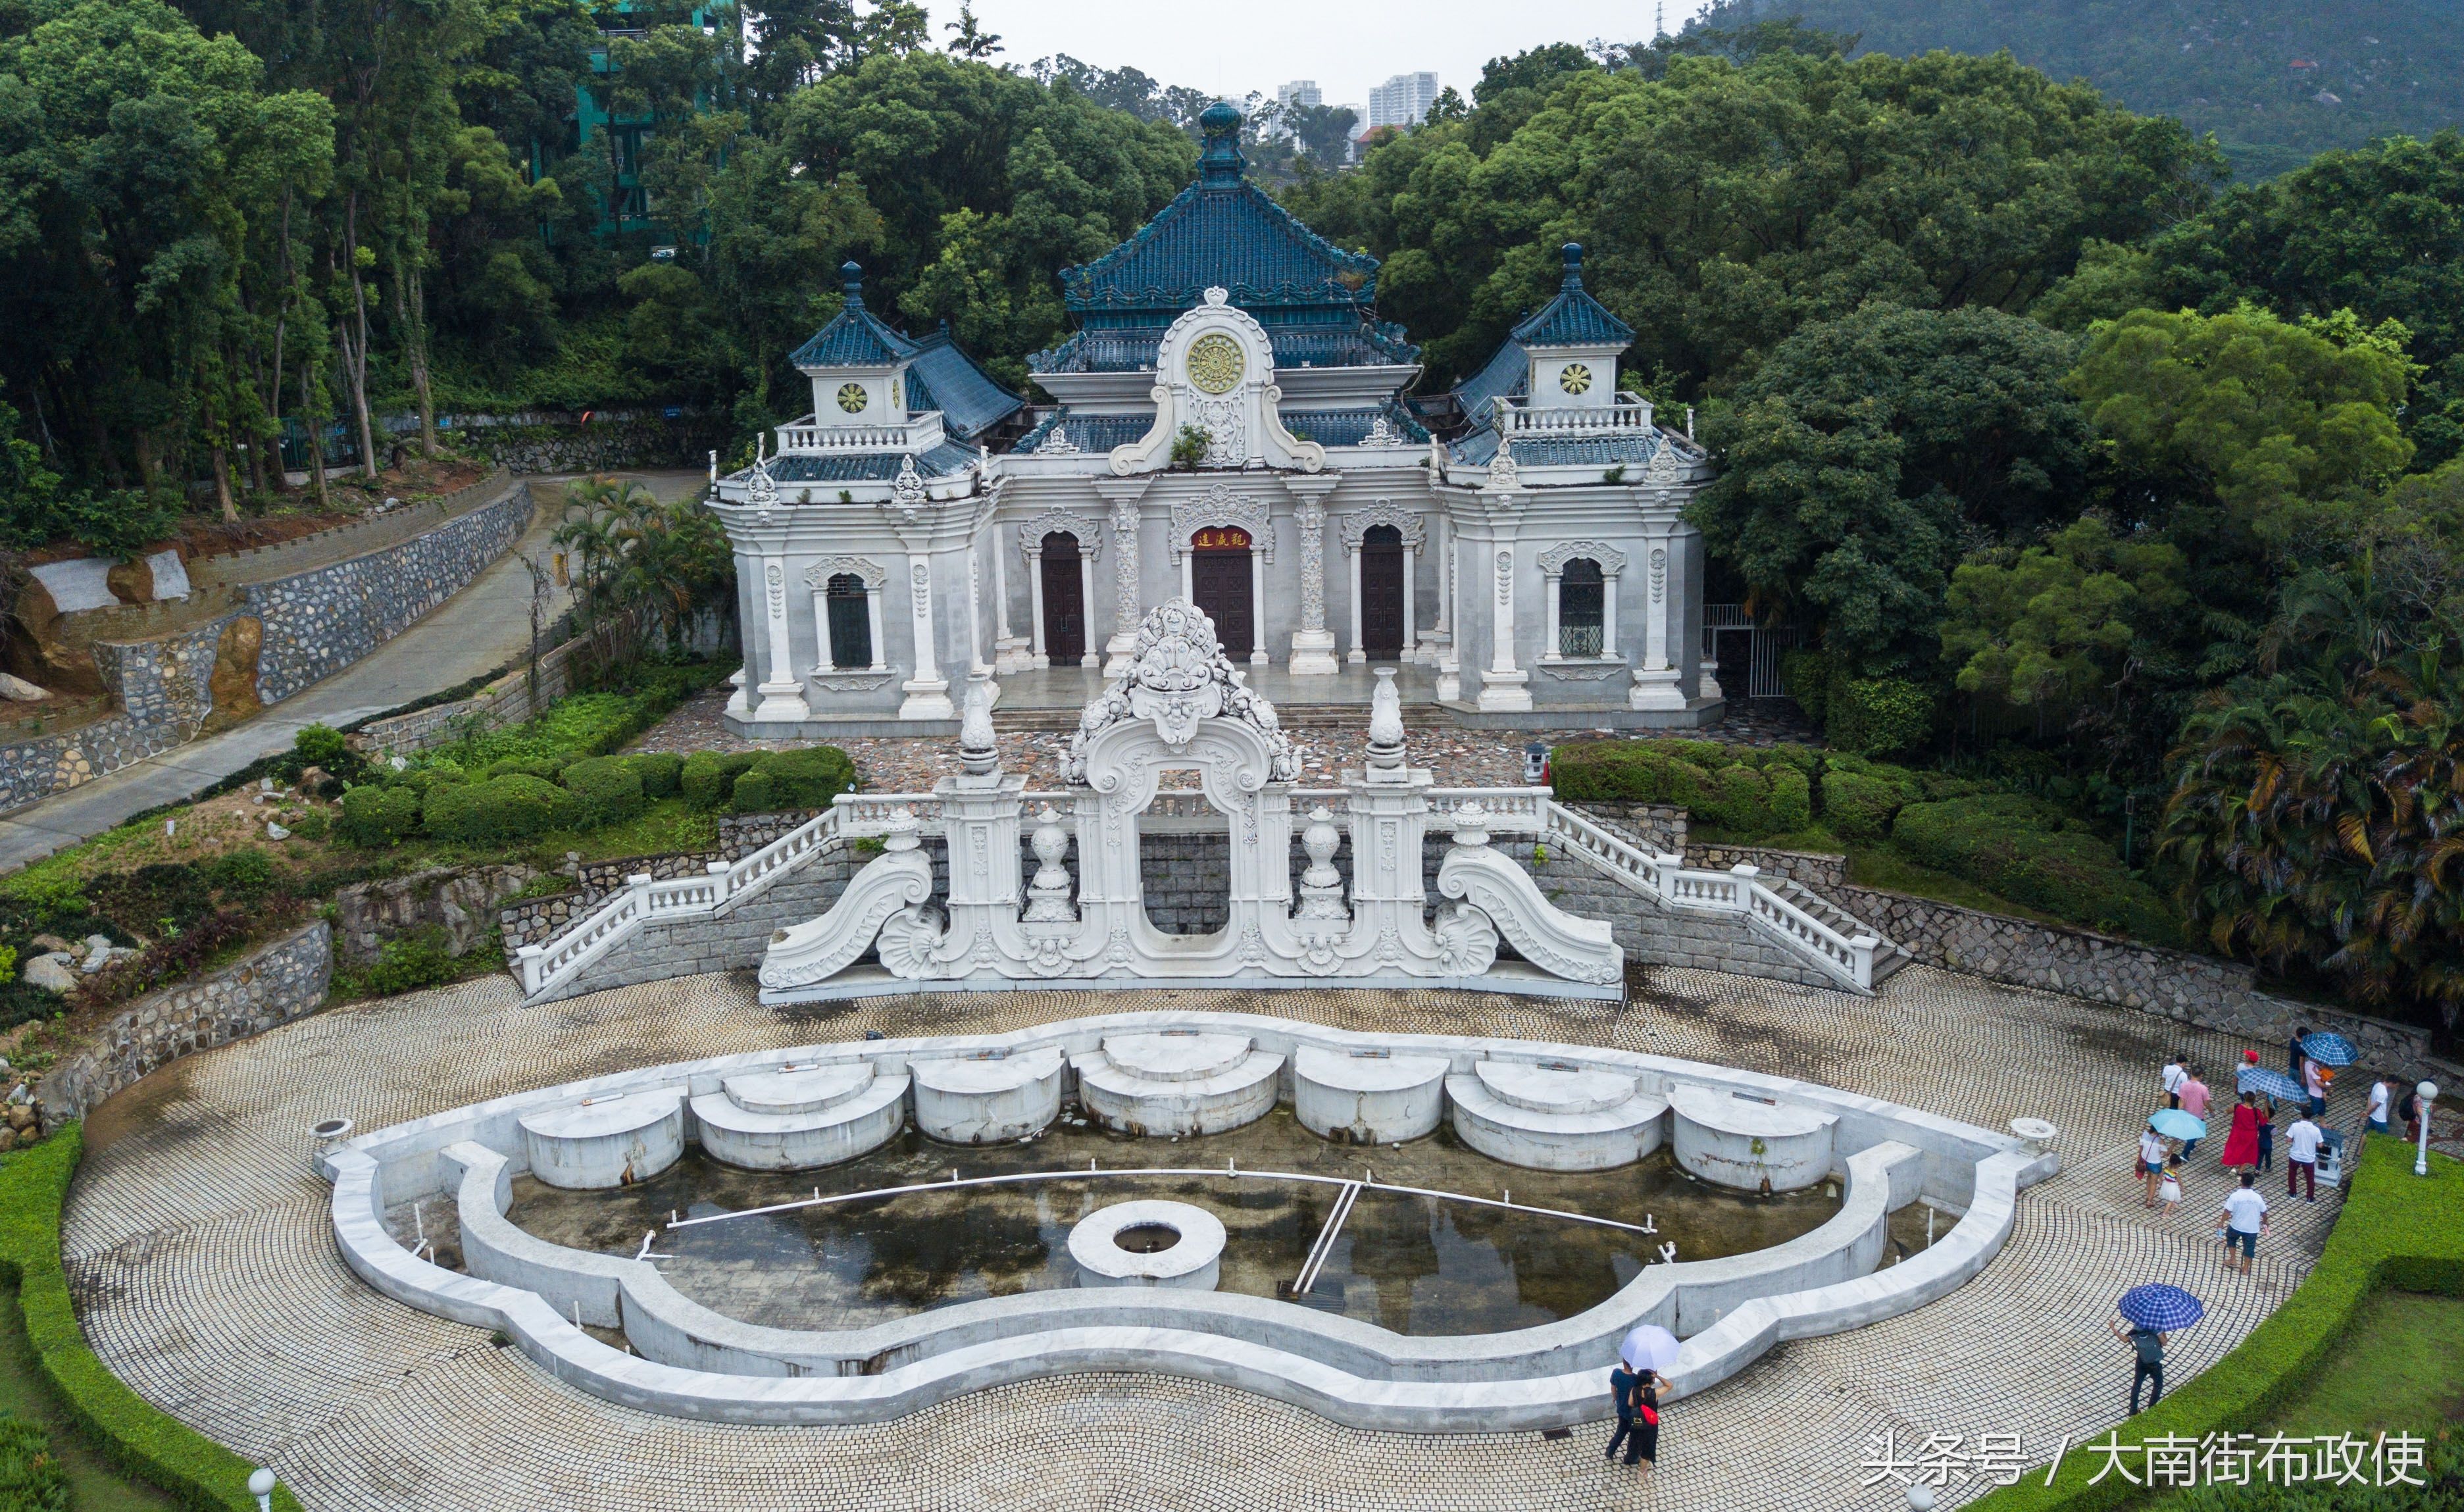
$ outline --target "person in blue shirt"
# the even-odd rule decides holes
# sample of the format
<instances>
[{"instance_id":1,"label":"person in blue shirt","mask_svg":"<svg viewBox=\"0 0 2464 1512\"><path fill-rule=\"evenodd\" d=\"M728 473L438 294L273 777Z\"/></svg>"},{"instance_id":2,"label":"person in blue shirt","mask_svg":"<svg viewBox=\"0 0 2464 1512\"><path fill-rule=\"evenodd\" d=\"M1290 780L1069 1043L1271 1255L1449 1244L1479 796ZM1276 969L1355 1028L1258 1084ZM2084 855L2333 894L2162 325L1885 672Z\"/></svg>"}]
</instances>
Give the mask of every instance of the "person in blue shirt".
<instances>
[{"instance_id":1,"label":"person in blue shirt","mask_svg":"<svg viewBox=\"0 0 2464 1512\"><path fill-rule=\"evenodd\" d=\"M1639 1453L1640 1443L1635 1413L1636 1391L1639 1384L1639 1376L1621 1360L1610 1373L1609 1383L1617 1427L1604 1453L1604 1457L1614 1460L1621 1444L1633 1443L1626 1462L1633 1463Z\"/></svg>"},{"instance_id":2,"label":"person in blue shirt","mask_svg":"<svg viewBox=\"0 0 2464 1512\"><path fill-rule=\"evenodd\" d=\"M1651 1370L1635 1370L1620 1361L1609 1379L1617 1415L1617 1428L1604 1454L1613 1460L1621 1443L1629 1448L1623 1463L1631 1466L1644 1461L1655 1465L1659 1426L1658 1392L1667 1383Z\"/></svg>"}]
</instances>

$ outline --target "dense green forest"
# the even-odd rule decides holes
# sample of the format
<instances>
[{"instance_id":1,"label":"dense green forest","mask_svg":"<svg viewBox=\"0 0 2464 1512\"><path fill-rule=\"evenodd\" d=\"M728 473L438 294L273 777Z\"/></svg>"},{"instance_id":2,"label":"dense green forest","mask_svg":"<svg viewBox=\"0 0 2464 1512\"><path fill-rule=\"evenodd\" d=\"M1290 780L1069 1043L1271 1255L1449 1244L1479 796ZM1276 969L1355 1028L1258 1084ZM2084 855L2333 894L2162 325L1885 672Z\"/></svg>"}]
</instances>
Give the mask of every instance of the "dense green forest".
<instances>
[{"instance_id":1,"label":"dense green forest","mask_svg":"<svg viewBox=\"0 0 2464 1512\"><path fill-rule=\"evenodd\" d=\"M1984 55L2001 50L2060 80L2081 77L2131 109L2179 118L2197 132L2214 132L2239 174L2259 178L2286 170L2331 147L2357 147L2387 133L2425 136L2464 123L2464 36L2454 6L2423 0L1715 0L1696 25L1728 30L1765 20L1796 17L1812 28L1857 36L1862 48L1903 56L1936 49Z\"/></svg>"},{"instance_id":2,"label":"dense green forest","mask_svg":"<svg viewBox=\"0 0 2464 1512\"><path fill-rule=\"evenodd\" d=\"M1590 288L1639 332L1621 384L1694 411L1722 475L1698 505L1718 592L1805 638L1791 682L1843 753L1991 775L2102 833L2156 822L2166 846L2153 872L2212 943L2407 1012L2453 1014L2464 977L2464 136L2389 137L2237 184L2215 138L2006 55L1895 55L1784 21L1625 45L1541 48L1508 58L1339 172L1324 121L1293 121L1301 150L1252 126L1248 150L1305 221L1381 259L1379 307L1424 344L1424 393L1452 384L1555 286L1559 243L1584 242ZM266 459L282 419L341 427L353 466L383 461L370 427L385 413L664 404L718 416L738 440L803 408L787 351L837 309L836 263L862 261L870 303L921 329L942 320L998 374L1030 393L1025 359L1064 332L1056 272L1125 237L1190 180L1197 93L1061 58L1016 67L968 15L803 0L741 28L728 11L589 10L570 0L0 0L0 527L18 550L64 536L124 551L193 501L245 514L302 501Z\"/></svg>"}]
</instances>

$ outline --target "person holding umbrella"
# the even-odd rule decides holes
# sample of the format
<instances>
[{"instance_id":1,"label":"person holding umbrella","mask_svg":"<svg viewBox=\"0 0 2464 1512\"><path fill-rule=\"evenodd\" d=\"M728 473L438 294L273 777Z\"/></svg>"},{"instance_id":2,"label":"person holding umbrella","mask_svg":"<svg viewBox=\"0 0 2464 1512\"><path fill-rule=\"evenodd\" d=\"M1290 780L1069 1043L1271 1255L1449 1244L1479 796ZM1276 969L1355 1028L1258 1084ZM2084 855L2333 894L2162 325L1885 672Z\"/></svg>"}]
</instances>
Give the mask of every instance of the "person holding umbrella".
<instances>
[{"instance_id":1,"label":"person holding umbrella","mask_svg":"<svg viewBox=\"0 0 2464 1512\"><path fill-rule=\"evenodd\" d=\"M2128 1329L2108 1319L2108 1329L2117 1339L2133 1346L2136 1357L2129 1402L2130 1413L2136 1414L2142 1382L2153 1384L2148 1405L2152 1410L2163 1394L2163 1355L2170 1333L2195 1325L2204 1315L2204 1306L2194 1296L2179 1288L2161 1284L2148 1284L2132 1288L2123 1296L2117 1306Z\"/></svg>"},{"instance_id":2,"label":"person holding umbrella","mask_svg":"<svg viewBox=\"0 0 2464 1512\"><path fill-rule=\"evenodd\" d=\"M2157 1194L2162 1172L2167 1152L2167 1142L2157 1130L2152 1116L2148 1126L2141 1133L2137 1157L2139 1173L2145 1184L2144 1207L2154 1208L2157 1204Z\"/></svg>"},{"instance_id":3,"label":"person holding umbrella","mask_svg":"<svg viewBox=\"0 0 2464 1512\"><path fill-rule=\"evenodd\" d=\"M1625 1464L1646 1463L1655 1468L1660 1423L1659 1392L1669 1385L1661 1371L1675 1366L1681 1346L1669 1330L1655 1325L1642 1325L1631 1331L1621 1346L1617 1370L1612 1372L1612 1391L1617 1391L1619 1377L1630 1383L1619 1400L1619 1426L1605 1454L1613 1459L1620 1443L1629 1443Z\"/></svg>"}]
</instances>

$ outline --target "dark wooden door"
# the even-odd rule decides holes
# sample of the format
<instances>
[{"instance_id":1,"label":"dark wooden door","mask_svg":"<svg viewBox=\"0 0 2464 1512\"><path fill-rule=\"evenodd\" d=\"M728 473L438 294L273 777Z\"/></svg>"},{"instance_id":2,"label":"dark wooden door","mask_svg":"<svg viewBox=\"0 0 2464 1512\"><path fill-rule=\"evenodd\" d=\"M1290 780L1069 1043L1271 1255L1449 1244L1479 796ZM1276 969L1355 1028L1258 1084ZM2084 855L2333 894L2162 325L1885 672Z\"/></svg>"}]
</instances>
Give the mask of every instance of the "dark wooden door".
<instances>
[{"instance_id":1,"label":"dark wooden door","mask_svg":"<svg viewBox=\"0 0 2464 1512\"><path fill-rule=\"evenodd\" d=\"M1042 544L1041 565L1045 618L1045 651L1052 666L1079 665L1087 649L1086 611L1079 543L1073 535L1059 533L1045 536Z\"/></svg>"},{"instance_id":2,"label":"dark wooden door","mask_svg":"<svg viewBox=\"0 0 2464 1512\"><path fill-rule=\"evenodd\" d=\"M1398 660L1403 652L1405 635L1403 598L1404 557L1398 529L1391 526L1375 526L1364 533L1361 553L1361 617L1364 649L1371 660Z\"/></svg>"},{"instance_id":3,"label":"dark wooden door","mask_svg":"<svg viewBox=\"0 0 2464 1512\"><path fill-rule=\"evenodd\" d=\"M1252 611L1252 566L1248 534L1238 529L1215 528L1199 532L1193 539L1192 585L1195 602L1211 619L1225 654L1236 662L1245 661L1253 651L1255 631Z\"/></svg>"}]
</instances>

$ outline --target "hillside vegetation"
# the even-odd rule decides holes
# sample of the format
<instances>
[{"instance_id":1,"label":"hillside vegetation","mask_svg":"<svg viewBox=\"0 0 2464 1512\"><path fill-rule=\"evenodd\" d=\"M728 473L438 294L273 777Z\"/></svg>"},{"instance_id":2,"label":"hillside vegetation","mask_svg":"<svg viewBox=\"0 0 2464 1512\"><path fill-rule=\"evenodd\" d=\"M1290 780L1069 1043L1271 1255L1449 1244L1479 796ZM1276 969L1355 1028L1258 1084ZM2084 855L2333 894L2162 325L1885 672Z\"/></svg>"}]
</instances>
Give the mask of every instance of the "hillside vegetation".
<instances>
[{"instance_id":1,"label":"hillside vegetation","mask_svg":"<svg viewBox=\"0 0 2464 1512\"><path fill-rule=\"evenodd\" d=\"M2413 0L1718 0L1697 24L1720 29L1795 15L1811 28L1858 35L1862 49L1904 56L1935 49L1985 55L2006 48L2021 62L2059 78L2083 77L2136 111L2176 116L2199 132L2214 131L2241 177L2266 177L2297 166L2321 150L2357 145L2390 132L2423 136L2464 121L2464 38L2455 6Z\"/></svg>"}]
</instances>

